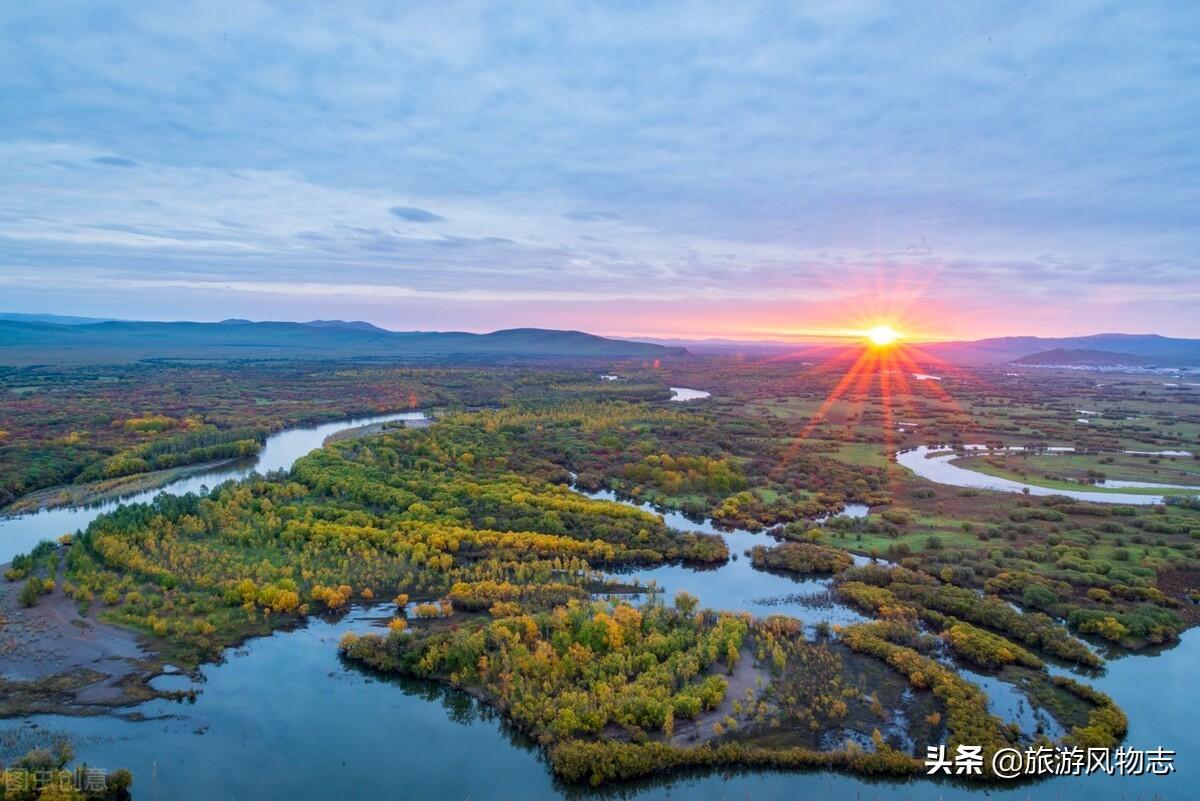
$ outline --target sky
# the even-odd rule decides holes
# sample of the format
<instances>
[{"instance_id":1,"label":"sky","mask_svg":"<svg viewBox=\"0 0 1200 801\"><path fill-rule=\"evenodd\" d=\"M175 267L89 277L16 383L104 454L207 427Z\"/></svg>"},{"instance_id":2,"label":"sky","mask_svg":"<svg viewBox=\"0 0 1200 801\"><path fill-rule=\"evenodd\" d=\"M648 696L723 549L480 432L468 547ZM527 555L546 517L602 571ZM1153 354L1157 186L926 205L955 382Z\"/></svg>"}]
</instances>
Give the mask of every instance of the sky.
<instances>
[{"instance_id":1,"label":"sky","mask_svg":"<svg viewBox=\"0 0 1200 801\"><path fill-rule=\"evenodd\" d=\"M361 319L398 330L485 330L522 326L569 328L625 336L762 339L845 333L885 321L922 338L971 338L1008 334L1074 335L1107 331L1200 337L1200 3L887 3L849 0L797 3L662 3L256 2L252 0L156 3L110 2L6 3L0 16L0 310L153 319Z\"/></svg>"}]
</instances>

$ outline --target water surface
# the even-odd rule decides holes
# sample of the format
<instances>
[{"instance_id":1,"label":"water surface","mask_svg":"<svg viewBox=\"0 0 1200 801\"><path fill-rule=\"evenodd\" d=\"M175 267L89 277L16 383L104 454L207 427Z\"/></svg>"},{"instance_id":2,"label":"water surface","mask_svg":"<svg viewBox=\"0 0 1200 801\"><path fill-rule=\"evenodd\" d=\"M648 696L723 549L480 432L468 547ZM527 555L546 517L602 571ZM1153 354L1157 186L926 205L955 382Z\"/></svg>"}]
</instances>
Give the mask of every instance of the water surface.
<instances>
[{"instance_id":1,"label":"water surface","mask_svg":"<svg viewBox=\"0 0 1200 801\"><path fill-rule=\"evenodd\" d=\"M942 453L943 449L927 446L919 446L909 450L898 452L896 456L897 463L909 469L918 476L937 483L966 488L1025 493L1034 496L1064 496L1083 501L1132 505L1153 505L1163 503L1163 496L1155 495L1048 488L1005 478L989 475L952 463L964 455L958 451ZM965 446L967 450L985 450L985 445Z\"/></svg>"},{"instance_id":2,"label":"water surface","mask_svg":"<svg viewBox=\"0 0 1200 801\"><path fill-rule=\"evenodd\" d=\"M224 464L218 467L190 475L160 487L92 505L46 509L31 513L0 518L0 563L8 563L15 555L27 552L39 542L83 529L96 517L122 504L148 502L162 492L177 495L201 491L228 480L240 480L255 472L262 474L278 470L288 470L298 458L320 447L327 437L337 432L372 424L395 421L417 421L426 419L423 412L407 412L356 418L317 425L287 429L269 436L258 454L254 458Z\"/></svg>"},{"instance_id":3,"label":"water surface","mask_svg":"<svg viewBox=\"0 0 1200 801\"><path fill-rule=\"evenodd\" d=\"M641 800L830 799L861 801L1085 799L1092 801L1194 798L1195 721L1200 717L1200 702L1195 691L1195 665L1200 663L1200 638L1191 630L1174 649L1112 661L1106 675L1089 682L1113 696L1129 715L1131 746L1176 748L1182 774L1166 777L1065 777L1022 788L985 790L923 780L886 781L822 772L779 772L691 774L619 786L600 792L557 785L535 749L470 697L424 682L378 679L342 664L335 651L340 634L381 625L391 614L390 604L355 608L343 619L310 618L304 627L254 640L229 654L223 664L203 666L199 697L193 705L156 700L134 708L145 720L46 716L0 722L0 760L9 759L57 734L72 740L79 760L101 768L127 767L135 773L134 799L172 801L223 799L309 801L405 798L456 801L547 801L596 797ZM717 569L697 570L677 566L635 571L621 577L653 582L671 592L686 588L708 606L764 614L788 613L807 621L853 622L862 616L828 597L828 579L802 579L752 570L742 551L772 541L763 534L720 532L738 558ZM275 435L288 438L259 456L258 470L284 468L336 430L380 421L371 418ZM41 526L32 541L83 525L110 504L95 509L48 512L26 516ZM670 512L666 522L678 529L717 532L711 524ZM1020 703L1005 686L987 688L1000 714ZM1034 723L1018 711L1009 715L1026 729ZM207 477L210 483L238 476L223 473ZM182 481L171 492L199 488ZM849 514L865 514L865 507L852 507ZM173 677L173 689L187 684Z\"/></svg>"},{"instance_id":4,"label":"water surface","mask_svg":"<svg viewBox=\"0 0 1200 801\"><path fill-rule=\"evenodd\" d=\"M671 401L680 402L703 399L711 397L711 393L706 391L679 387L670 387L672 394Z\"/></svg>"}]
</instances>

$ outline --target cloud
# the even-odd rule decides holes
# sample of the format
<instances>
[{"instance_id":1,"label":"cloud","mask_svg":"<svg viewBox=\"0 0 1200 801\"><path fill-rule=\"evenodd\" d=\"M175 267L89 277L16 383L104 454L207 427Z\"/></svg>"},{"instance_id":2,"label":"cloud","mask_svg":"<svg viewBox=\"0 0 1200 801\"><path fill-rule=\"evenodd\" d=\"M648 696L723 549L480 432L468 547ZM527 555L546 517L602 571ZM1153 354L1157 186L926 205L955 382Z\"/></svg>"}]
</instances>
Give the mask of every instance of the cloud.
<instances>
[{"instance_id":1,"label":"cloud","mask_svg":"<svg viewBox=\"0 0 1200 801\"><path fill-rule=\"evenodd\" d=\"M445 218L439 215L421 208L400 206L394 206L388 209L390 214L406 221L420 223L431 223L444 222Z\"/></svg>"},{"instance_id":2,"label":"cloud","mask_svg":"<svg viewBox=\"0 0 1200 801\"><path fill-rule=\"evenodd\" d=\"M1193 139L1200 124L1200 83L1189 55L1200 12L1194 4L1108 5L1071 0L1020 11L969 3L932 16L884 3L737 4L692 0L685 8L634 4L570 5L453 14L421 4L377 4L356 14L326 5L206 0L153 6L114 0L104 18L56 13L43 4L18 4L0 20L0 82L11 110L0 133L0 272L25 269L64 302L125 302L105 280L164 279L181 298L197 282L319 286L333 274L344 285L409 289L431 304L458 287L493 293L497 304L564 293L603 297L775 299L799 306L848 286L867 296L880 273L922 286L928 298L980 310L1006 325L1052 312L1065 296L1079 303L1127 290L1145 302L1121 316L1127 326L1187 325L1190 311L1176 302L1200 273L1200 164ZM85 294L60 287L66 274L94 282Z\"/></svg>"},{"instance_id":3,"label":"cloud","mask_svg":"<svg viewBox=\"0 0 1200 801\"><path fill-rule=\"evenodd\" d=\"M572 211L563 215L568 219L583 222L615 221L621 219L620 215L613 212L603 211Z\"/></svg>"},{"instance_id":4,"label":"cloud","mask_svg":"<svg viewBox=\"0 0 1200 801\"><path fill-rule=\"evenodd\" d=\"M138 167L142 166L138 162L125 158L113 156L100 156L92 159L92 163L108 166L112 166L128 168Z\"/></svg>"}]
</instances>

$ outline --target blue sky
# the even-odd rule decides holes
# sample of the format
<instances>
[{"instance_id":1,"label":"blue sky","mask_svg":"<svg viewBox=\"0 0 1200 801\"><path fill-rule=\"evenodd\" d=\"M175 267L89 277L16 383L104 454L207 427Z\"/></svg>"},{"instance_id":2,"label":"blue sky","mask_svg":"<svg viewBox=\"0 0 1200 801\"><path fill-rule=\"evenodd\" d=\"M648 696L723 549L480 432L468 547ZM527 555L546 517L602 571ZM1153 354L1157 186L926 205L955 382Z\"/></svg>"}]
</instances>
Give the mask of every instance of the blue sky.
<instances>
[{"instance_id":1,"label":"blue sky","mask_svg":"<svg viewBox=\"0 0 1200 801\"><path fill-rule=\"evenodd\" d=\"M652 5L611 3L273 3L208 1L195 3L9 3L0 19L0 310L172 319L357 317L399 329L489 329L529 324L622 334L764 336L831 330L877 316L909 321L935 335L1069 334L1108 330L1200 335L1200 5L1193 3L677 3Z\"/></svg>"}]
</instances>

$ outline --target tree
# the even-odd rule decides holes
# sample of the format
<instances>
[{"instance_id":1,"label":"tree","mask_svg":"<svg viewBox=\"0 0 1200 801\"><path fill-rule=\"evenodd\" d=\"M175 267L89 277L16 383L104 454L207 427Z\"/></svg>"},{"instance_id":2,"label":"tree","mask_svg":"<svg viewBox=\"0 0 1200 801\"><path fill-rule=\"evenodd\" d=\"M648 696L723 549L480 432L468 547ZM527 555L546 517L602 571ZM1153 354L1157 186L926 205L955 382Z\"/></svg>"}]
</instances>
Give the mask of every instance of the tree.
<instances>
[{"instance_id":1,"label":"tree","mask_svg":"<svg viewBox=\"0 0 1200 801\"><path fill-rule=\"evenodd\" d=\"M675 607L683 616L689 616L694 612L698 605L698 601L697 597L685 591L681 591L675 595L674 603Z\"/></svg>"},{"instance_id":2,"label":"tree","mask_svg":"<svg viewBox=\"0 0 1200 801\"><path fill-rule=\"evenodd\" d=\"M36 577L32 577L27 580L20 593L19 600L23 607L31 607L35 605L43 593L44 589L44 584L42 580Z\"/></svg>"}]
</instances>

